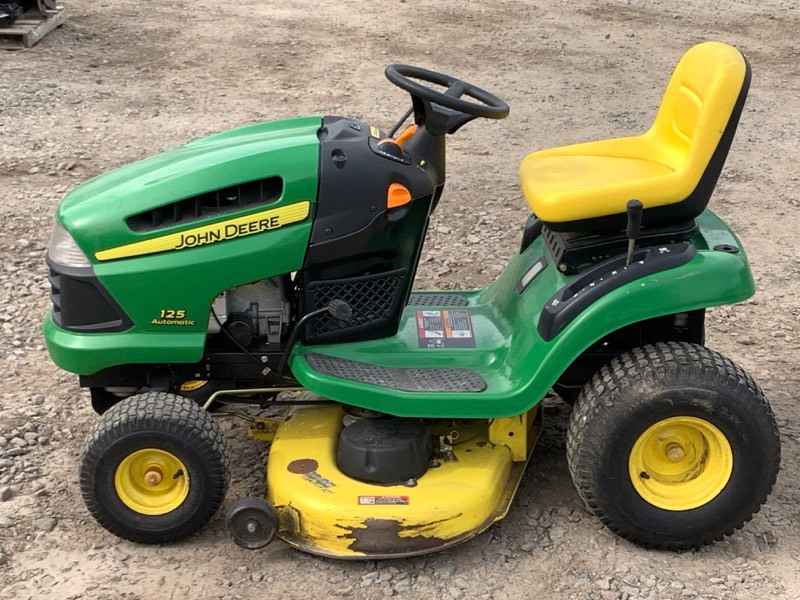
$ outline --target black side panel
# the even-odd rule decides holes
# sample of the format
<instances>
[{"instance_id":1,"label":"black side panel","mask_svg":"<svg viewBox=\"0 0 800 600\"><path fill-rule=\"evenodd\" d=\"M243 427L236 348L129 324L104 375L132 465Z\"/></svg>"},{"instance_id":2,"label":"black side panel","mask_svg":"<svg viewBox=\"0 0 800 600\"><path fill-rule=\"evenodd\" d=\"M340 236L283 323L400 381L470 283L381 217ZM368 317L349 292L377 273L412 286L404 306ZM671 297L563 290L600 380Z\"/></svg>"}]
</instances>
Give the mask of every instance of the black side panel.
<instances>
[{"instance_id":1,"label":"black side panel","mask_svg":"<svg viewBox=\"0 0 800 600\"><path fill-rule=\"evenodd\" d=\"M522 239L519 252L521 253L525 251L529 245L541 235L543 227L543 223L537 218L535 214L531 214L528 218L525 225Z\"/></svg>"},{"instance_id":2,"label":"black side panel","mask_svg":"<svg viewBox=\"0 0 800 600\"><path fill-rule=\"evenodd\" d=\"M271 374L264 375L265 366L277 365L281 357L281 352L257 352L258 357L266 357L267 362L262 364L240 351L226 351L222 352L208 352L200 363L163 364L146 364L138 363L119 365L107 368L90 375L80 375L80 386L85 387L155 387L158 382L163 382L163 390L173 383L199 379L213 381L227 381L246 382L245 387L270 387L274 385L287 385L286 380L279 380Z\"/></svg>"},{"instance_id":3,"label":"black side panel","mask_svg":"<svg viewBox=\"0 0 800 600\"><path fill-rule=\"evenodd\" d=\"M320 170L318 202L310 242L312 247L320 243L343 239L369 226L376 216L386 210L387 191L391 184L396 183L407 187L413 199L433 194L435 187L435 174L426 167L420 168L412 156L406 152L399 159L379 151L376 146L376 138L370 134L371 129L367 124L339 117L325 117L319 134L320 142Z\"/></svg>"},{"instance_id":4,"label":"black side panel","mask_svg":"<svg viewBox=\"0 0 800 600\"><path fill-rule=\"evenodd\" d=\"M544 226L542 233L552 257L561 272L568 274L574 274L596 263L607 260L626 252L628 245L628 239L624 231L607 233L565 232L555 232ZM676 223L665 227L645 228L640 229L637 245L641 247L670 244L688 241L700 230L695 219L690 221Z\"/></svg>"},{"instance_id":5,"label":"black side panel","mask_svg":"<svg viewBox=\"0 0 800 600\"><path fill-rule=\"evenodd\" d=\"M312 320L306 328L307 338L318 343L379 337L383 331L388 336L396 332L395 315L400 314L402 307L400 303L403 298L402 293L408 286L408 270L403 268L391 271L341 279L319 280L306 285L306 295L309 305L316 307L325 307L332 299L344 300L352 308L353 315L349 322L344 322L329 314L324 314Z\"/></svg>"},{"instance_id":6,"label":"black side panel","mask_svg":"<svg viewBox=\"0 0 800 600\"><path fill-rule=\"evenodd\" d=\"M68 267L54 263L47 257L46 261L49 268L49 279L51 286L52 314L54 323L63 329L83 333L120 332L132 328L132 322L123 311L94 274L92 267Z\"/></svg>"},{"instance_id":7,"label":"black side panel","mask_svg":"<svg viewBox=\"0 0 800 600\"><path fill-rule=\"evenodd\" d=\"M537 331L545 341L550 341L588 307L602 297L630 282L652 274L678 267L687 263L697 254L694 246L687 244L673 244L640 250L634 254L632 264L625 266L625 255L599 264L563 287L547 302L541 313Z\"/></svg>"},{"instance_id":8,"label":"black side panel","mask_svg":"<svg viewBox=\"0 0 800 600\"><path fill-rule=\"evenodd\" d=\"M320 132L320 186L313 228L304 268L299 280L302 287L301 315L322 308L332 299L345 300L353 310L353 319L347 323L338 322L326 315L310 321L304 332L304 343L356 341L390 336L396 333L402 309L409 295L430 214L443 187L436 185L436 174L407 152L395 157L377 151L375 140L366 124L337 117L325 117ZM409 191L412 201L402 206L387 210L387 194L391 184L400 184Z\"/></svg>"}]
</instances>

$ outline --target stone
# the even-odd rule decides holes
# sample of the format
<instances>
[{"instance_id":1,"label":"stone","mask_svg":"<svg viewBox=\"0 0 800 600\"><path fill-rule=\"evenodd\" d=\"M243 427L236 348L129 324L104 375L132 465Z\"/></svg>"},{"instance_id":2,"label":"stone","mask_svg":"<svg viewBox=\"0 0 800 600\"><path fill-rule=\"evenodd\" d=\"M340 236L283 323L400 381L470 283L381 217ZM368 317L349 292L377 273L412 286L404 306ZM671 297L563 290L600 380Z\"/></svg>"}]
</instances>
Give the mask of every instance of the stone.
<instances>
[{"instance_id":1,"label":"stone","mask_svg":"<svg viewBox=\"0 0 800 600\"><path fill-rule=\"evenodd\" d=\"M633 598L639 597L640 593L640 588L628 585L622 585L619 589L623 594L627 594Z\"/></svg>"},{"instance_id":2,"label":"stone","mask_svg":"<svg viewBox=\"0 0 800 600\"><path fill-rule=\"evenodd\" d=\"M439 579L452 577L455 572L456 568L454 564L450 562L446 562L435 567L434 570L434 577Z\"/></svg>"},{"instance_id":3,"label":"stone","mask_svg":"<svg viewBox=\"0 0 800 600\"><path fill-rule=\"evenodd\" d=\"M448 589L448 596L454 600L459 600L464 594L463 590L454 586L450 586Z\"/></svg>"},{"instance_id":4,"label":"stone","mask_svg":"<svg viewBox=\"0 0 800 600\"><path fill-rule=\"evenodd\" d=\"M4 486L6 487L0 488L0 501L4 502L10 500L14 494L12 488L8 486Z\"/></svg>"},{"instance_id":5,"label":"stone","mask_svg":"<svg viewBox=\"0 0 800 600\"><path fill-rule=\"evenodd\" d=\"M49 517L44 517L38 519L34 521L33 526L34 530L49 533L55 528L56 524L56 519Z\"/></svg>"},{"instance_id":6,"label":"stone","mask_svg":"<svg viewBox=\"0 0 800 600\"><path fill-rule=\"evenodd\" d=\"M682 582L678 581L675 581L671 582L669 587L672 589L676 590L680 590L684 589L685 585Z\"/></svg>"},{"instance_id":7,"label":"stone","mask_svg":"<svg viewBox=\"0 0 800 600\"><path fill-rule=\"evenodd\" d=\"M601 590L611 590L611 578L607 576L602 576L594 581L595 586Z\"/></svg>"}]
</instances>

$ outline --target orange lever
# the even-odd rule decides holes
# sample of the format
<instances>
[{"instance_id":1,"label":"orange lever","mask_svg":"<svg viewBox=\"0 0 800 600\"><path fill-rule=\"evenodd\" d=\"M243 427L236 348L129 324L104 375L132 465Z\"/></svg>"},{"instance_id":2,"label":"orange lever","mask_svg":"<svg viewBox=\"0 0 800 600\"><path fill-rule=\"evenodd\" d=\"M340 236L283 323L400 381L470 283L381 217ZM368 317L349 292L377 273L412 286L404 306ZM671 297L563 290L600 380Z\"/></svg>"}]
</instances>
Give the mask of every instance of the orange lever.
<instances>
[{"instance_id":1,"label":"orange lever","mask_svg":"<svg viewBox=\"0 0 800 600\"><path fill-rule=\"evenodd\" d=\"M410 202L411 200L411 194L405 186L397 183L391 183L387 192L387 208L390 209L402 206Z\"/></svg>"},{"instance_id":2,"label":"orange lever","mask_svg":"<svg viewBox=\"0 0 800 600\"><path fill-rule=\"evenodd\" d=\"M415 134L418 128L416 124L412 124L405 129L396 139L395 141L401 148L405 142L411 137Z\"/></svg>"}]
</instances>

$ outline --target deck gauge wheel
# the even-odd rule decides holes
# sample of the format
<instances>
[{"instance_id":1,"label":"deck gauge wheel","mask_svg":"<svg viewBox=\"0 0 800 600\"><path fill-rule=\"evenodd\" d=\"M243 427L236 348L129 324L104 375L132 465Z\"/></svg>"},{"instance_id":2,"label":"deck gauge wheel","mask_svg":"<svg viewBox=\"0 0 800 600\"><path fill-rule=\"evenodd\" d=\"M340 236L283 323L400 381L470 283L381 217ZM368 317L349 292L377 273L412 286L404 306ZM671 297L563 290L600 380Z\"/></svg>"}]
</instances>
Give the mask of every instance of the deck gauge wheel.
<instances>
[{"instance_id":1,"label":"deck gauge wheel","mask_svg":"<svg viewBox=\"0 0 800 600\"><path fill-rule=\"evenodd\" d=\"M276 509L265 500L257 497L248 497L239 500L230 508L226 515L225 524L228 533L237 545L246 549L259 549L270 543L274 538L278 530L279 518Z\"/></svg>"}]
</instances>

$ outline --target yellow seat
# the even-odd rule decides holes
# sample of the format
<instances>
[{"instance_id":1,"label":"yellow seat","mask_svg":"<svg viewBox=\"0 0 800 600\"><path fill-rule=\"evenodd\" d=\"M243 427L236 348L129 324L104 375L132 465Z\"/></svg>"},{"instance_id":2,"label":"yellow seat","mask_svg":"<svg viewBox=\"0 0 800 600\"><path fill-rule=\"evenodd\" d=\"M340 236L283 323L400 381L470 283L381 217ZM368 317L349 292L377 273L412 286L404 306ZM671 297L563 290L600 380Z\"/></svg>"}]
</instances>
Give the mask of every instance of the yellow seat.
<instances>
[{"instance_id":1,"label":"yellow seat","mask_svg":"<svg viewBox=\"0 0 800 600\"><path fill-rule=\"evenodd\" d=\"M626 205L630 199L639 199L644 205L643 226L656 226L693 219L705 209L727 155L749 87L750 71L748 63L738 50L721 42L705 42L691 48L680 60L670 80L654 123L648 131L640 136L590 142L536 152L524 158L519 169L523 191L534 213L550 228L557 231L593 231L624 226Z\"/></svg>"}]
</instances>

